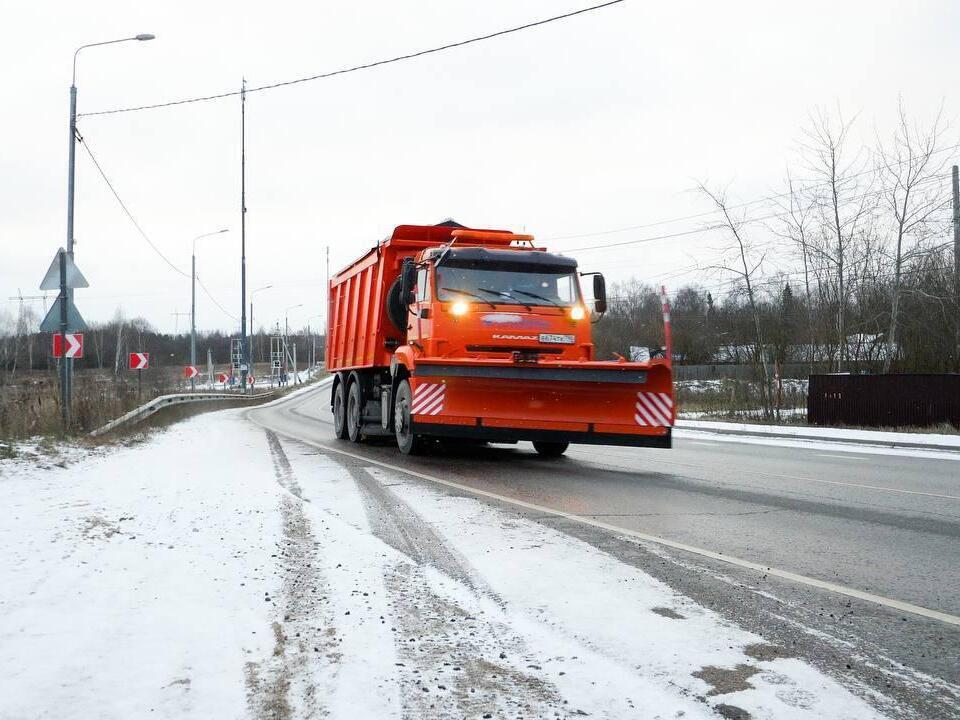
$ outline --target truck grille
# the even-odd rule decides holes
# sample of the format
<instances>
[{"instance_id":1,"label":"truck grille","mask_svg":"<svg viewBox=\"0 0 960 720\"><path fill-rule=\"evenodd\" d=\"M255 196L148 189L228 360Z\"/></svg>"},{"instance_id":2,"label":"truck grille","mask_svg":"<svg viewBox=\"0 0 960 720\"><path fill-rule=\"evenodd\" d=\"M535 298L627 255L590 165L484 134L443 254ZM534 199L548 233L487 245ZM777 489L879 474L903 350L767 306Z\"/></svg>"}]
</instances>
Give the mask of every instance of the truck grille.
<instances>
[{"instance_id":1,"label":"truck grille","mask_svg":"<svg viewBox=\"0 0 960 720\"><path fill-rule=\"evenodd\" d=\"M526 354L559 354L564 351L560 348L545 347L501 346L473 345L467 345L466 350L470 352L500 353L509 354L516 352Z\"/></svg>"}]
</instances>

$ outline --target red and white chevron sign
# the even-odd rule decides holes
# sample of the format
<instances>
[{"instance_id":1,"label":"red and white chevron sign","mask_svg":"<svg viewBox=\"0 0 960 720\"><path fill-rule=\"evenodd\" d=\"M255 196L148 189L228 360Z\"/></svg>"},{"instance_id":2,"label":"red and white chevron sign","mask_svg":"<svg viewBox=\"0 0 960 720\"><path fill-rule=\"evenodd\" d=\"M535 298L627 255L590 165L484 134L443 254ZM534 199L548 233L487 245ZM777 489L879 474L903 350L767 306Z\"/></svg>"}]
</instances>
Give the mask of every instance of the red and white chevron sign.
<instances>
[{"instance_id":1,"label":"red and white chevron sign","mask_svg":"<svg viewBox=\"0 0 960 720\"><path fill-rule=\"evenodd\" d=\"M149 353L135 352L129 354L129 370L140 370L149 369Z\"/></svg>"},{"instance_id":2,"label":"red and white chevron sign","mask_svg":"<svg viewBox=\"0 0 960 720\"><path fill-rule=\"evenodd\" d=\"M57 333L53 335L53 357L58 358L62 357L71 358L83 358L83 333L68 333L64 335ZM65 337L66 343L66 350L64 353L63 341Z\"/></svg>"},{"instance_id":3,"label":"red and white chevron sign","mask_svg":"<svg viewBox=\"0 0 960 720\"><path fill-rule=\"evenodd\" d=\"M195 366L186 366L184 369L184 377L187 379L192 379L196 378L199 374L199 369Z\"/></svg>"},{"instance_id":4,"label":"red and white chevron sign","mask_svg":"<svg viewBox=\"0 0 960 720\"><path fill-rule=\"evenodd\" d=\"M217 382L224 384L228 383L229 377L227 374L223 373L219 373L217 377Z\"/></svg>"},{"instance_id":5,"label":"red and white chevron sign","mask_svg":"<svg viewBox=\"0 0 960 720\"><path fill-rule=\"evenodd\" d=\"M443 411L445 397L445 384L441 383L424 383L417 386L414 392L414 396L411 408L411 414L436 415Z\"/></svg>"},{"instance_id":6,"label":"red and white chevron sign","mask_svg":"<svg viewBox=\"0 0 960 720\"><path fill-rule=\"evenodd\" d=\"M639 391L637 395L634 420L641 426L655 426L670 427L673 423L673 401L669 393L661 392L649 392Z\"/></svg>"}]
</instances>

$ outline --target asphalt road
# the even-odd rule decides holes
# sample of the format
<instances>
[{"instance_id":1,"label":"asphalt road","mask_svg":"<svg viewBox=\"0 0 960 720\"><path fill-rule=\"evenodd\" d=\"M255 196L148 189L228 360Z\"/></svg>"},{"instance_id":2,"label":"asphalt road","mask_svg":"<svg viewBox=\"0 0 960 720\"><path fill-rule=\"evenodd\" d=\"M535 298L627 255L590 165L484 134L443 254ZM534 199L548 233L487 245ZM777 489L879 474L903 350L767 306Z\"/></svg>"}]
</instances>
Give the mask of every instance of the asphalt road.
<instances>
[{"instance_id":1,"label":"asphalt road","mask_svg":"<svg viewBox=\"0 0 960 720\"><path fill-rule=\"evenodd\" d=\"M902 716L960 716L960 628L949 622L896 609L897 601L960 617L960 459L921 454L762 444L690 434L676 439L673 450L575 446L560 460L541 460L529 445L452 448L421 458L406 458L388 444L355 444L334 439L326 387L250 413L258 422L291 437L460 484L467 488L610 525L606 530L521 507L521 513L560 528L654 574L678 590L768 638L792 645L801 655L839 675L847 675L895 698ZM714 553L881 597L895 606L861 601L836 592L719 561ZM618 528L702 549L707 555L616 536Z\"/></svg>"}]
</instances>

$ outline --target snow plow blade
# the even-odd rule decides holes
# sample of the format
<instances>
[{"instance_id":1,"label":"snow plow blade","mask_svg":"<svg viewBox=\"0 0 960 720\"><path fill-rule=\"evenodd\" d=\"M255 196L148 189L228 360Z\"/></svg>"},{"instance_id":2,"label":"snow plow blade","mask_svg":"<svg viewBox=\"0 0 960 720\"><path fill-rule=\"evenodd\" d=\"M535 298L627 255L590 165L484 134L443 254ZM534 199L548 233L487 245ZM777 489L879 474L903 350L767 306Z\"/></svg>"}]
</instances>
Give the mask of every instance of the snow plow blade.
<instances>
[{"instance_id":1,"label":"snow plow blade","mask_svg":"<svg viewBox=\"0 0 960 720\"><path fill-rule=\"evenodd\" d=\"M671 448L671 432L675 417L671 369L668 361L630 362L551 362L521 363L497 360L441 360L419 361L412 376L413 398L411 409L414 432L426 436L469 438L493 442L540 441L664 448Z\"/></svg>"}]
</instances>

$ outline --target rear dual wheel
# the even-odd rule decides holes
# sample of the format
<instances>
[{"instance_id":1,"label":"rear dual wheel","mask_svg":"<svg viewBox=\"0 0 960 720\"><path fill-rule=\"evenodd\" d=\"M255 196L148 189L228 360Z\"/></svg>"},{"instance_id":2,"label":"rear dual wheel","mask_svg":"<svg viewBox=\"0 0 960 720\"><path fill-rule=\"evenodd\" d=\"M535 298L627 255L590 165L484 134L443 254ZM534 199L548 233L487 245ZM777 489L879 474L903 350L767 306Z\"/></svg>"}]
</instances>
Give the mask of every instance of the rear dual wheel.
<instances>
[{"instance_id":1,"label":"rear dual wheel","mask_svg":"<svg viewBox=\"0 0 960 720\"><path fill-rule=\"evenodd\" d=\"M347 396L346 418L347 434L350 441L358 444L362 438L362 434L361 430L362 426L361 409L362 403L360 383L358 379L354 379L349 385Z\"/></svg>"},{"instance_id":2,"label":"rear dual wheel","mask_svg":"<svg viewBox=\"0 0 960 720\"><path fill-rule=\"evenodd\" d=\"M337 382L333 395L332 406L335 434L337 438L344 439L348 438L346 412L346 386L344 381L341 380Z\"/></svg>"},{"instance_id":3,"label":"rear dual wheel","mask_svg":"<svg viewBox=\"0 0 960 720\"><path fill-rule=\"evenodd\" d=\"M355 378L348 381L339 381L334 391L332 407L334 419L334 428L336 437L340 439L348 439L354 442L361 442L361 407L362 401L360 383Z\"/></svg>"}]
</instances>

